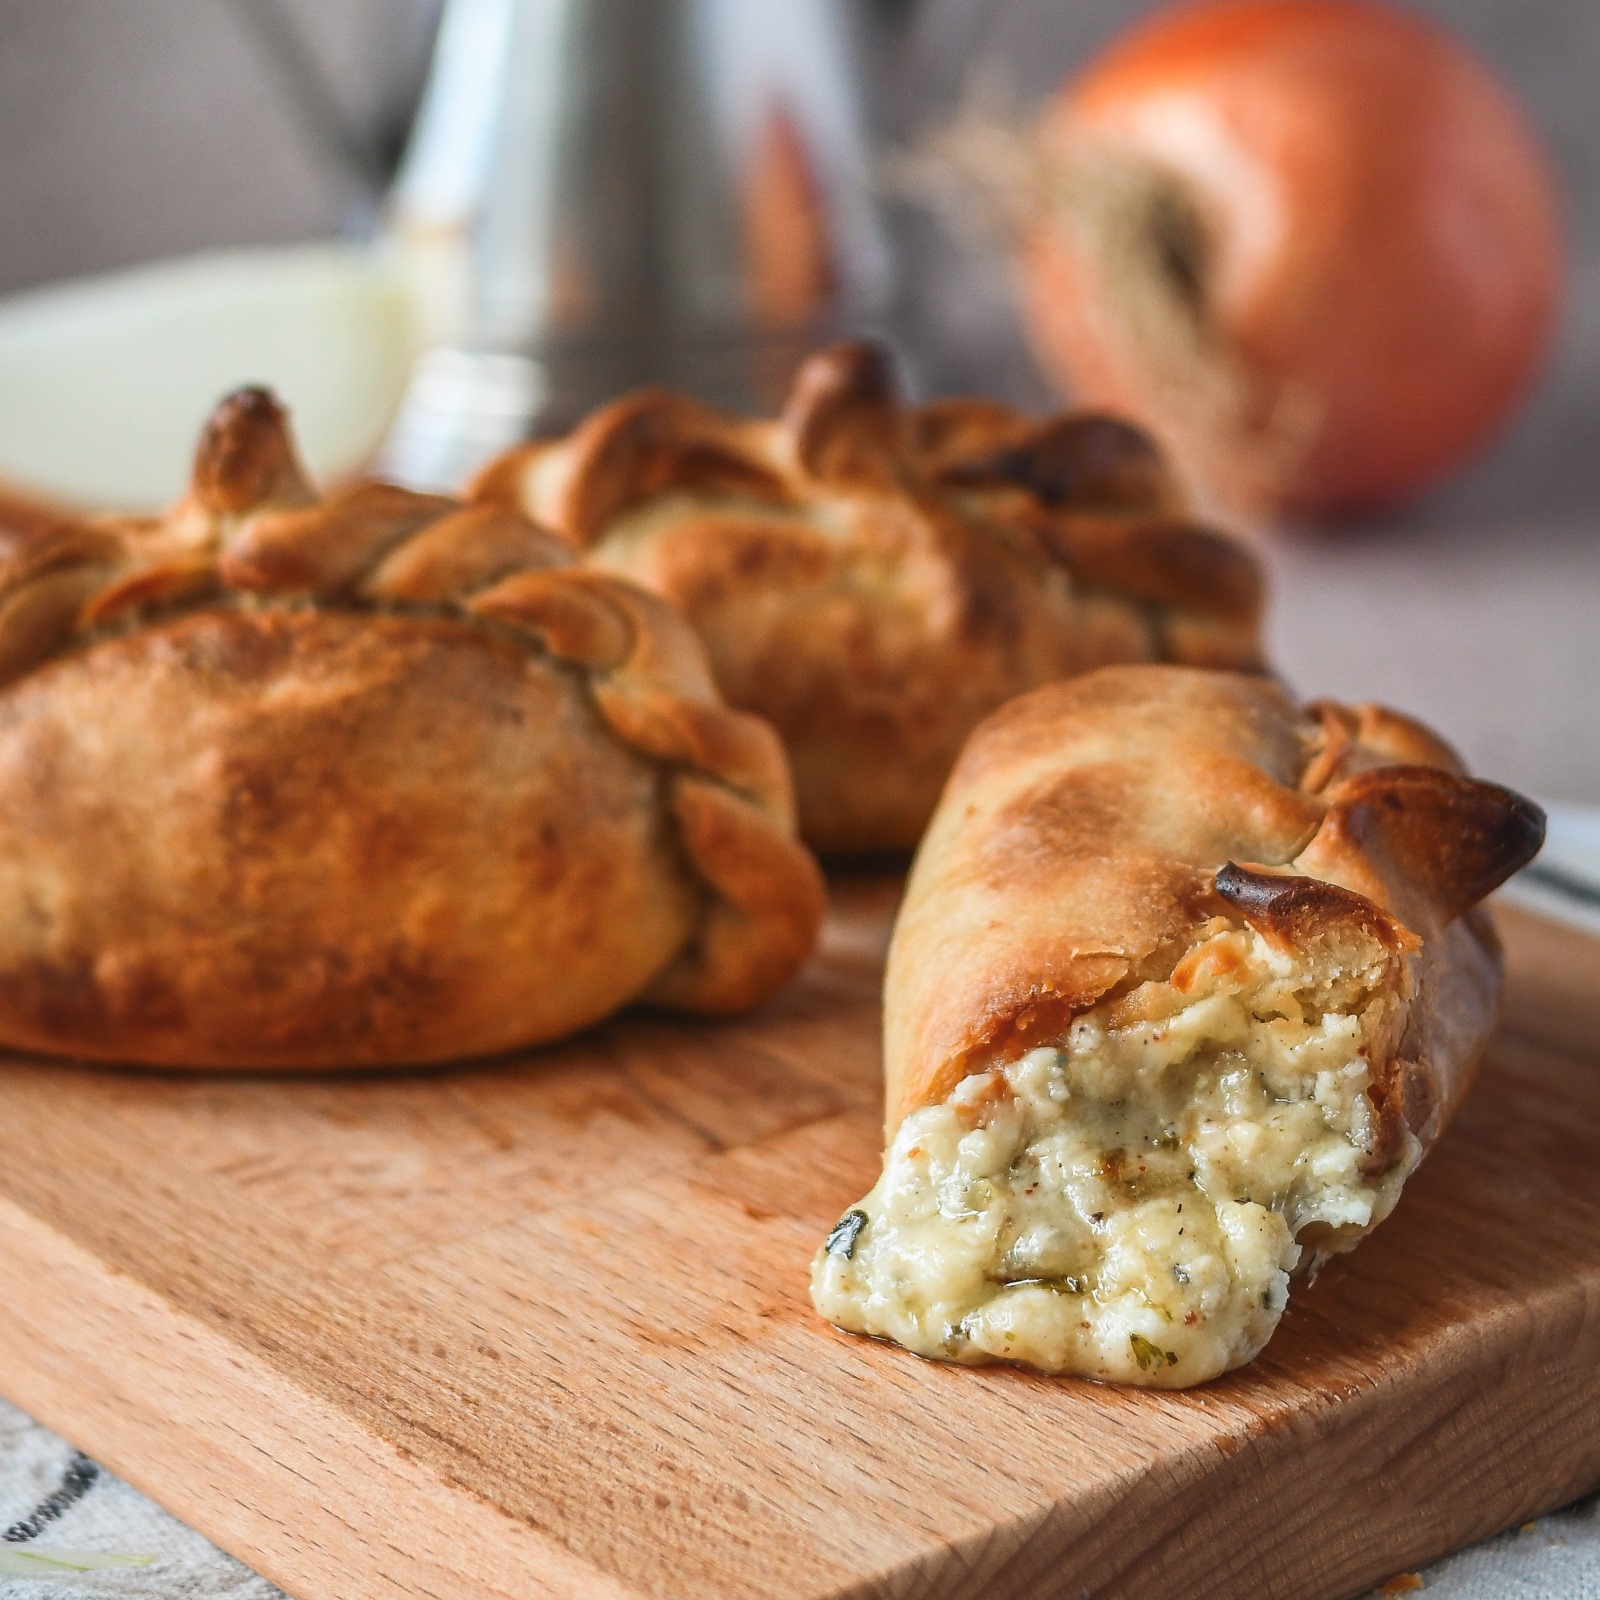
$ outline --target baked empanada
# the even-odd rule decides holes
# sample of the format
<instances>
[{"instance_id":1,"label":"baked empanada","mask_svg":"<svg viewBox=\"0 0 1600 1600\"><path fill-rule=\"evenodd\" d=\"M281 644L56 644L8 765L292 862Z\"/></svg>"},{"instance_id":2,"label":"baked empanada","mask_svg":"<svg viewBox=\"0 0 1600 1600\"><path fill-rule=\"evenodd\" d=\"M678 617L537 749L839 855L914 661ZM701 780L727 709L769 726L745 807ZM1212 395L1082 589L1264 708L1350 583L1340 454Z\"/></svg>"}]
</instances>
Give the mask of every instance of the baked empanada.
<instances>
[{"instance_id":1,"label":"baked empanada","mask_svg":"<svg viewBox=\"0 0 1600 1600\"><path fill-rule=\"evenodd\" d=\"M1197 1384L1254 1357L1283 1314L1292 1271L1354 1244L1379 1223L1465 1093L1497 1013L1501 961L1482 898L1537 852L1544 830L1539 809L1510 791L1466 777L1449 749L1419 725L1375 707L1295 706L1267 679L1165 666L1110 668L1022 696L981 725L964 751L918 855L892 939L884 994L889 1147L879 1184L836 1228L814 1261L813 1301L829 1320L930 1356L968 1363L1009 1361L1111 1381L1173 1387Z\"/></svg>"},{"instance_id":2,"label":"baked empanada","mask_svg":"<svg viewBox=\"0 0 1600 1600\"><path fill-rule=\"evenodd\" d=\"M529 1046L587 1026L634 999L703 1014L739 1011L771 995L812 949L824 904L820 872L794 834L790 778L774 731L719 702L697 639L665 603L626 582L574 568L568 548L514 514L364 481L317 498L297 464L281 411L267 392L245 389L224 402L204 430L189 495L163 520L60 526L28 541L0 573L0 1046L179 1067L302 1068L427 1062Z\"/></svg>"},{"instance_id":3,"label":"baked empanada","mask_svg":"<svg viewBox=\"0 0 1600 1600\"><path fill-rule=\"evenodd\" d=\"M1254 559L1236 543L1193 524L1155 447L1133 427L1088 414L1032 421L1004 406L968 400L912 409L898 403L885 358L870 346L846 345L820 353L803 366L781 419L737 421L672 392L637 392L597 412L564 439L519 447L485 469L469 493L479 501L519 508L582 551L588 567L627 576L671 600L704 639L718 685L730 703L767 718L782 735L794 770L802 836L833 854L914 847L964 739L982 717L1024 689L1108 663L1162 660L1242 668L1259 666L1260 577Z\"/></svg>"}]
</instances>

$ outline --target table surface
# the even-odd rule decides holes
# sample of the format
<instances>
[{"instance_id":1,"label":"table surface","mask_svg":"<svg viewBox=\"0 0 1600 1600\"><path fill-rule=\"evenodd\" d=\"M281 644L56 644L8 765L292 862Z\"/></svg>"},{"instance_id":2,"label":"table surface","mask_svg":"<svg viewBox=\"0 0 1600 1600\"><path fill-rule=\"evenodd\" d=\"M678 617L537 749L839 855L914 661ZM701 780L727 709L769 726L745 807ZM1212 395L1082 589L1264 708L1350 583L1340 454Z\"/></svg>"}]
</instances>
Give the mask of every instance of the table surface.
<instances>
[{"instance_id":1,"label":"table surface","mask_svg":"<svg viewBox=\"0 0 1600 1600\"><path fill-rule=\"evenodd\" d=\"M42 1552L72 1562L77 1552L120 1553L142 1557L149 1563L72 1576L54 1576L49 1592L77 1600L107 1600L112 1595L159 1596L191 1595L226 1596L233 1600L269 1600L277 1592L74 1452L69 1445L0 1404L0 1600L31 1600L38 1592L35 1575L17 1569ZM1465 1600L1488 1600L1492 1596L1590 1596L1600 1591L1600 1507L1592 1501L1568 1512L1538 1521L1431 1568L1426 1577L1427 1590ZM1559 963L1543 964L1538 938L1530 941L1522 924L1511 944L1515 984L1524 1004L1512 1007L1510 1041L1521 1039L1514 1027L1555 1028L1551 1044L1571 1023L1546 1019L1571 1016L1553 1001L1561 985L1551 990L1551 1004L1528 1005L1527 983L1542 984ZM251 1471L220 1465L221 1458L201 1468L195 1459L189 1464L219 1488L231 1479L242 1496ZM48 1336L37 1332L29 1337L40 1342L15 1344L11 1355L25 1367L39 1368L30 1352L48 1347ZM139 1390L125 1386L113 1410L119 1415L140 1409ZM119 1117L118 1158L132 1137L132 1124ZM104 1211L104 1195L85 1198L89 1211ZM835 959L852 961L860 954L848 942ZM16 1290L27 1291L35 1274L25 1270ZM99 1381L92 1387L104 1398L116 1388ZM157 1082L147 1091L162 1100L169 1093ZM1535 1052L1523 1066L1550 1053L1529 1045ZM127 1086L136 1099L147 1092L135 1083ZM1473 1129L1464 1124L1459 1136L1470 1143ZM157 1407L165 1429L173 1413ZM1452 1292L1461 1293L1466 1277L1457 1276ZM1430 1165L1429 1176L1438 1179L1445 1169ZM115 1233L119 1225L114 1215L105 1222ZM134 1201L138 1214L145 1211L145 1201ZM60 1324L51 1319L37 1326L53 1328ZM1571 994L1592 995L1586 985ZM118 1163L97 1161L95 1170ZM18 1127L34 1126L25 1115ZM214 1097L209 1090L200 1098L208 1103Z\"/></svg>"}]
</instances>

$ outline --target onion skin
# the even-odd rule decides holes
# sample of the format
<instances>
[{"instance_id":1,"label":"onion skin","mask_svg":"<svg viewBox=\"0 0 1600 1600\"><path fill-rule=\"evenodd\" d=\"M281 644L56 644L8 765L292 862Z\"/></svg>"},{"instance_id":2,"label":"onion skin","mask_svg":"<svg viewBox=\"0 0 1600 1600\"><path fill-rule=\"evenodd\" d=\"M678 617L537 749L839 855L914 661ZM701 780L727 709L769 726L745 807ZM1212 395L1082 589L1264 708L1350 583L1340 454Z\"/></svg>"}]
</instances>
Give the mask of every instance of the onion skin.
<instances>
[{"instance_id":1,"label":"onion skin","mask_svg":"<svg viewBox=\"0 0 1600 1600\"><path fill-rule=\"evenodd\" d=\"M1508 91L1456 41L1429 21L1370 0L1229 0L1172 7L1126 34L1055 98L1039 126L1045 158L1149 161L1175 177L1203 240L1195 301L1207 340L1242 377L1249 397L1228 444L1196 445L1177 396L1167 392L1118 329L1115 280L1085 255L1081 235L1044 212L1020 247L1024 306L1035 348L1046 368L1086 403L1130 412L1155 430L1223 500L1242 474L1236 459L1279 395L1296 398L1309 418L1303 443L1257 498L1314 516L1368 512L1407 498L1480 451L1526 394L1548 349L1564 290L1564 251L1555 184L1541 148Z\"/></svg>"}]
</instances>

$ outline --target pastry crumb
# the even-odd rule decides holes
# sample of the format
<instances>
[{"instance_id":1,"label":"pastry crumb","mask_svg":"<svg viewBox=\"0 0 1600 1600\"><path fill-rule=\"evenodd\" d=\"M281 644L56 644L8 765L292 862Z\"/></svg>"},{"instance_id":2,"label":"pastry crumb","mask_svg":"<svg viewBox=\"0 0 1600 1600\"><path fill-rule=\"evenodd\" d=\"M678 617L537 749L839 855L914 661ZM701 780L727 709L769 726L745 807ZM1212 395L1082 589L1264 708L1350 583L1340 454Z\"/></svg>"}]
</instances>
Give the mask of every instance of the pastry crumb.
<instances>
[{"instance_id":1,"label":"pastry crumb","mask_svg":"<svg viewBox=\"0 0 1600 1600\"><path fill-rule=\"evenodd\" d=\"M1395 1596L1422 1590L1425 1586L1421 1576L1413 1572L1403 1572L1394 1576L1378 1587L1375 1593L1382 1596Z\"/></svg>"}]
</instances>

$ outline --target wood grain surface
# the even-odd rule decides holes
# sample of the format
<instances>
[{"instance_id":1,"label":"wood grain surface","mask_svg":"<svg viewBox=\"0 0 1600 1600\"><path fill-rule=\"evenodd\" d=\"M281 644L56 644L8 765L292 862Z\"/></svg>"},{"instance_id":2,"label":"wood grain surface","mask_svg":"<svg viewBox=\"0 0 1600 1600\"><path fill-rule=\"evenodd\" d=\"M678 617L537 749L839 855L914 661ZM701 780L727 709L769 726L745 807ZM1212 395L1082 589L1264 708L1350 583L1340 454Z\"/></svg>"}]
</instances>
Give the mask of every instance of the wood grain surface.
<instances>
[{"instance_id":1,"label":"wood grain surface","mask_svg":"<svg viewBox=\"0 0 1600 1600\"><path fill-rule=\"evenodd\" d=\"M799 983L758 1017L716 1027L636 1016L537 1056L443 1072L285 1080L106 1072L16 1061L0 1064L0 1390L302 1600L687 1597L1293 1597L1342 1596L1600 1485L1600 945L1519 914L1505 914L1512 978L1507 1018L1479 1087L1390 1220L1366 1246L1296 1293L1280 1333L1253 1367L1186 1395L1126 1392L1013 1371L948 1369L827 1329L806 1302L807 1260L828 1225L870 1184L879 1156L877 993L894 882L841 881L823 953Z\"/></svg>"}]
</instances>

